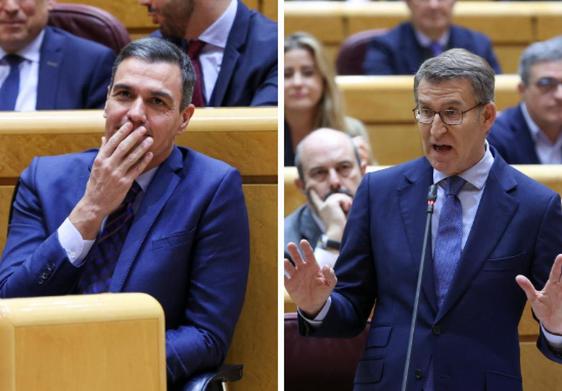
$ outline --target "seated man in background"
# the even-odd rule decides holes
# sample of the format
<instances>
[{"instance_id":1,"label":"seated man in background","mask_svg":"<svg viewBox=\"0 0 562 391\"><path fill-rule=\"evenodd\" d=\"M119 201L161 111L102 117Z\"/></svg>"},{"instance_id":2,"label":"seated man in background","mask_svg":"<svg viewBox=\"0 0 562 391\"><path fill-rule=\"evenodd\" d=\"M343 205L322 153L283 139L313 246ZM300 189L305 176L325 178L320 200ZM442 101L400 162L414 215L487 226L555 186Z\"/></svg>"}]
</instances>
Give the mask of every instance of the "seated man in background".
<instances>
[{"instance_id":1,"label":"seated man in background","mask_svg":"<svg viewBox=\"0 0 562 391\"><path fill-rule=\"evenodd\" d=\"M493 51L490 39L483 34L452 24L453 10L456 0L405 0L411 14L411 21L403 23L384 34L375 38L370 42L366 52L363 67L364 73L368 75L406 75L415 74L423 61L451 48L463 48L484 58L498 74L502 71Z\"/></svg>"},{"instance_id":2,"label":"seated man in background","mask_svg":"<svg viewBox=\"0 0 562 391\"><path fill-rule=\"evenodd\" d=\"M139 0L139 4L147 6L154 22L160 23L160 30L152 35L166 38L175 43L188 53L193 63L198 79L195 88L193 102L196 106L222 107L227 106L277 106L278 73L277 56L277 24L255 11L249 9L242 2L235 0Z\"/></svg>"},{"instance_id":3,"label":"seated man in background","mask_svg":"<svg viewBox=\"0 0 562 391\"><path fill-rule=\"evenodd\" d=\"M48 12L54 0L2 0L0 4L0 111L26 111L60 109L103 108L111 74L111 69L115 56L112 50L102 45L76 36L56 28L47 26Z\"/></svg>"},{"instance_id":4,"label":"seated man in background","mask_svg":"<svg viewBox=\"0 0 562 391\"><path fill-rule=\"evenodd\" d=\"M562 36L545 41L532 44L522 54L519 66L519 74L521 79L518 88L522 100L519 105L507 109L500 114L492 129L488 139L509 164L562 164L562 87Z\"/></svg>"},{"instance_id":5,"label":"seated man in background","mask_svg":"<svg viewBox=\"0 0 562 391\"><path fill-rule=\"evenodd\" d=\"M295 180L295 184L302 193L306 195L308 202L286 217L284 224L285 256L288 257L287 246L289 242L299 243L302 238L308 240L315 249L315 253L320 263L333 266L338 255L343 232L347 219L347 215L353 201L353 198L366 169L366 165L361 162L357 149L349 135L340 131L326 128L322 128L312 132L299 143L296 150L295 162L298 172L299 178Z\"/></svg>"},{"instance_id":6,"label":"seated man in background","mask_svg":"<svg viewBox=\"0 0 562 391\"><path fill-rule=\"evenodd\" d=\"M108 292L145 292L159 301L165 313L168 390L176 390L191 374L219 366L225 357L244 299L249 264L249 242L248 223L240 176L236 170L226 164L189 149L175 146L174 139L187 127L195 107L190 103L194 80L193 70L188 57L174 45L162 39L148 38L130 43L117 58L104 112L106 120L105 132L100 149L76 154L35 158L21 176L12 206L6 244L0 265L0 294L1 298Z\"/></svg>"}]
</instances>

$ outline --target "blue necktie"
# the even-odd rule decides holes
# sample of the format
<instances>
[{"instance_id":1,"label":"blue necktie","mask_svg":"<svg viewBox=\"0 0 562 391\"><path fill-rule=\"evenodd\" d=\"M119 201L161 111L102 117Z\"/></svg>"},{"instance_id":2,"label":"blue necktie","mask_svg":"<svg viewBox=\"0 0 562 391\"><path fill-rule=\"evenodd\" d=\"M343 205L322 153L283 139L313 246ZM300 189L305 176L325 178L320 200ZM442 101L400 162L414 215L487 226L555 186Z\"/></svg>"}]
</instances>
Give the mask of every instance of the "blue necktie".
<instances>
[{"instance_id":1,"label":"blue necktie","mask_svg":"<svg viewBox=\"0 0 562 391\"><path fill-rule=\"evenodd\" d=\"M102 231L86 257L84 269L77 290L81 293L96 293L108 291L110 283L115 267L134 217L133 208L133 204L137 195L142 191L140 187L135 181L121 205L113 212L108 217Z\"/></svg>"},{"instance_id":2,"label":"blue necktie","mask_svg":"<svg viewBox=\"0 0 562 391\"><path fill-rule=\"evenodd\" d=\"M19 92L20 78L20 73L19 66L23 59L23 58L15 54L8 54L3 58L11 68L7 77L4 81L0 89L0 110L5 111L10 111L14 110Z\"/></svg>"},{"instance_id":3,"label":"blue necktie","mask_svg":"<svg viewBox=\"0 0 562 391\"><path fill-rule=\"evenodd\" d=\"M443 47L439 42L435 41L432 41L429 47L431 51L433 56L437 56L441 54L443 51Z\"/></svg>"},{"instance_id":4,"label":"blue necktie","mask_svg":"<svg viewBox=\"0 0 562 391\"><path fill-rule=\"evenodd\" d=\"M456 268L461 256L462 238L462 206L457 196L466 181L457 175L444 179L444 186L446 197L440 212L439 222L437 235L435 241L434 264L434 272L436 283L436 290L439 307L443 304L444 299L454 275Z\"/></svg>"}]
</instances>

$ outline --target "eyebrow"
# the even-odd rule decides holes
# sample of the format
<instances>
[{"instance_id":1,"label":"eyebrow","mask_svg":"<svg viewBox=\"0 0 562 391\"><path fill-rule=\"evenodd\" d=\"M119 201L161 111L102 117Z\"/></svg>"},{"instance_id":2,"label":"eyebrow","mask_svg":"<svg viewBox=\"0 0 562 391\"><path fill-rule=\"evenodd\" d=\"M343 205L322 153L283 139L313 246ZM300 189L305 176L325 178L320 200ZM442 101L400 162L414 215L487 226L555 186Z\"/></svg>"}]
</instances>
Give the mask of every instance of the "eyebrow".
<instances>
[{"instance_id":1,"label":"eyebrow","mask_svg":"<svg viewBox=\"0 0 562 391\"><path fill-rule=\"evenodd\" d=\"M173 101L173 96L167 92L160 90L150 90L150 95L167 99ZM129 85L125 83L118 83L114 84L112 89L121 89L132 90L133 88Z\"/></svg>"},{"instance_id":2,"label":"eyebrow","mask_svg":"<svg viewBox=\"0 0 562 391\"><path fill-rule=\"evenodd\" d=\"M453 105L457 105L457 106L465 104L463 103L465 102L458 100L451 100L444 102L442 106ZM418 106L430 106L430 103L422 101L423 100L418 99Z\"/></svg>"}]
</instances>

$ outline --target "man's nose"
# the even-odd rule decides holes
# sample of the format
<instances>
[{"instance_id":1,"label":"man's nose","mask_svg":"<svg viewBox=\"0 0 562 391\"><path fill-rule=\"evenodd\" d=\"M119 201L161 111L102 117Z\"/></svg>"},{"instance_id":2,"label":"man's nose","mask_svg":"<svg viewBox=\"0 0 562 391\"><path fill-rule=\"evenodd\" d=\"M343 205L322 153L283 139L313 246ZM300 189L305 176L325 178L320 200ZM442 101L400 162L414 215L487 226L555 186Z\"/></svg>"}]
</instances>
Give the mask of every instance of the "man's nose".
<instances>
[{"instance_id":1,"label":"man's nose","mask_svg":"<svg viewBox=\"0 0 562 391\"><path fill-rule=\"evenodd\" d=\"M133 100L129 109L127 115L129 119L135 126L135 127L145 123L146 121L146 115L145 106L144 102L141 97L136 98L138 99Z\"/></svg>"},{"instance_id":2,"label":"man's nose","mask_svg":"<svg viewBox=\"0 0 562 391\"><path fill-rule=\"evenodd\" d=\"M337 190L341 188L341 179L339 175L336 170L332 168L332 169L329 170L329 177L328 177L330 188L333 190Z\"/></svg>"},{"instance_id":3,"label":"man's nose","mask_svg":"<svg viewBox=\"0 0 562 391\"><path fill-rule=\"evenodd\" d=\"M19 4L18 0L2 0L4 1L0 1L0 9L2 9L7 12L14 12L18 10L19 8Z\"/></svg>"},{"instance_id":4,"label":"man's nose","mask_svg":"<svg viewBox=\"0 0 562 391\"><path fill-rule=\"evenodd\" d=\"M443 135L447 130L447 128L445 124L438 113L435 113L433 120L430 126L431 126L430 131L431 135L437 138Z\"/></svg>"}]
</instances>

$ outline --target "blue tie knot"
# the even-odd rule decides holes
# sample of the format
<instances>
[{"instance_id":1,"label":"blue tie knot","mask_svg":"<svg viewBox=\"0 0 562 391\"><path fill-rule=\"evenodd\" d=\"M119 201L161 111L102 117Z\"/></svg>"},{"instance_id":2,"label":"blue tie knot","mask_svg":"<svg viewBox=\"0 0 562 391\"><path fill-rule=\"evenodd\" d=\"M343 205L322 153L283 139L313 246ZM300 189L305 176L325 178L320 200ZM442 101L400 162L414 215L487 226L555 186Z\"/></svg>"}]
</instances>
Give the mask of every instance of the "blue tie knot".
<instances>
[{"instance_id":1,"label":"blue tie knot","mask_svg":"<svg viewBox=\"0 0 562 391\"><path fill-rule=\"evenodd\" d=\"M11 68L19 66L20 63L24 60L23 57L20 56L16 54L8 54L3 57L3 60L7 62L10 67Z\"/></svg>"},{"instance_id":2,"label":"blue tie knot","mask_svg":"<svg viewBox=\"0 0 562 391\"><path fill-rule=\"evenodd\" d=\"M460 191L466 182L462 177L458 176L452 176L445 179L444 184L445 191L447 196L457 196Z\"/></svg>"},{"instance_id":3,"label":"blue tie knot","mask_svg":"<svg viewBox=\"0 0 562 391\"><path fill-rule=\"evenodd\" d=\"M437 56L440 55L443 51L443 47L439 42L435 41L432 41L429 47L431 49L433 56Z\"/></svg>"}]
</instances>

